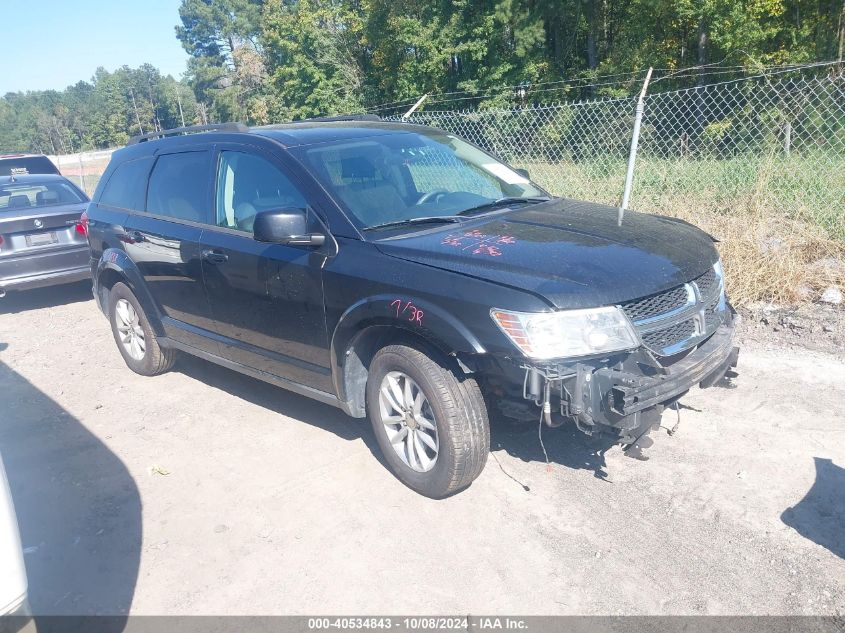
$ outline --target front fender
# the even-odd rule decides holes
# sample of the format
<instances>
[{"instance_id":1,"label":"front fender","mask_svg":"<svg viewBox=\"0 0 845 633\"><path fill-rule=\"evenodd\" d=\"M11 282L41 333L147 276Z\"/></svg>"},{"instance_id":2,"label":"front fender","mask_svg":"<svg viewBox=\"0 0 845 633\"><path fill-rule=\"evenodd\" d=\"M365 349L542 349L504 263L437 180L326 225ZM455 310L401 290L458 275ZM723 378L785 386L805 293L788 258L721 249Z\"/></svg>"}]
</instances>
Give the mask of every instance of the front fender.
<instances>
[{"instance_id":1,"label":"front fender","mask_svg":"<svg viewBox=\"0 0 845 633\"><path fill-rule=\"evenodd\" d=\"M108 298L107 287L111 287L112 283L105 287L103 281L115 275L128 286L141 305L153 330L157 336L164 338L165 334L161 321L161 315L146 286L143 282L143 278L137 266L125 252L116 248L109 248L104 250L99 260L94 278L96 286L95 293L99 304L105 314L108 310Z\"/></svg>"},{"instance_id":2,"label":"front fender","mask_svg":"<svg viewBox=\"0 0 845 633\"><path fill-rule=\"evenodd\" d=\"M460 320L443 308L429 301L408 295L385 294L369 297L356 302L344 312L333 332L331 342L331 357L333 378L337 392L341 400L345 399L346 391L343 378L343 370L346 355L354 340L361 332L373 327L387 327L396 330L402 330L426 340L446 354L483 354L486 350L479 340Z\"/></svg>"}]
</instances>

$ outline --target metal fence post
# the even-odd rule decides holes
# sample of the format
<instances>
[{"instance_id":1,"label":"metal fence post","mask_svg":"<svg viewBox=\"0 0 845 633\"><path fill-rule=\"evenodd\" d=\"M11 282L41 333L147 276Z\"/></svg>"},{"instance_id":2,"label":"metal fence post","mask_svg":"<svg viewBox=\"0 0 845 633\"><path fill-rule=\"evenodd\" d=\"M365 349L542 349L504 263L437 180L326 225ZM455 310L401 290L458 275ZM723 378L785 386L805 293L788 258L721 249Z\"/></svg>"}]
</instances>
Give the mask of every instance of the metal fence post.
<instances>
[{"instance_id":1,"label":"metal fence post","mask_svg":"<svg viewBox=\"0 0 845 633\"><path fill-rule=\"evenodd\" d=\"M80 169L80 173L81 189L90 195L90 192L87 191L85 177L84 168L81 150L80 149L80 153L77 155Z\"/></svg>"},{"instance_id":2,"label":"metal fence post","mask_svg":"<svg viewBox=\"0 0 845 633\"><path fill-rule=\"evenodd\" d=\"M637 153L641 124L644 111L644 100L652 73L652 67L649 67L641 92L637 101L634 124L626 177L621 205L619 209L618 220L619 226L621 224L625 209L627 209L630 199L634 173L635 162Z\"/></svg>"}]
</instances>

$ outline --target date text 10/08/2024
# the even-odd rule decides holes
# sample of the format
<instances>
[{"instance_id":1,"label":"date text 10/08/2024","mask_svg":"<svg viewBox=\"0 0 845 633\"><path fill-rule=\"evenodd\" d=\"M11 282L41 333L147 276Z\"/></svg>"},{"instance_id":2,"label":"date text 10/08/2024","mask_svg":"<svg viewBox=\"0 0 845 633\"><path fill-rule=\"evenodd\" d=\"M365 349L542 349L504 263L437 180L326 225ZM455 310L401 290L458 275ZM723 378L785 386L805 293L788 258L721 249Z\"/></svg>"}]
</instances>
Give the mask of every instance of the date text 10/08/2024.
<instances>
[{"instance_id":1,"label":"date text 10/08/2024","mask_svg":"<svg viewBox=\"0 0 845 633\"><path fill-rule=\"evenodd\" d=\"M308 629L315 630L344 629L349 630L382 630L415 631L443 631L456 630L467 631L471 629L482 630L527 630L528 626L525 620L519 618L501 617L438 617L425 616L421 617L406 617L400 618L386 617L308 618Z\"/></svg>"}]
</instances>

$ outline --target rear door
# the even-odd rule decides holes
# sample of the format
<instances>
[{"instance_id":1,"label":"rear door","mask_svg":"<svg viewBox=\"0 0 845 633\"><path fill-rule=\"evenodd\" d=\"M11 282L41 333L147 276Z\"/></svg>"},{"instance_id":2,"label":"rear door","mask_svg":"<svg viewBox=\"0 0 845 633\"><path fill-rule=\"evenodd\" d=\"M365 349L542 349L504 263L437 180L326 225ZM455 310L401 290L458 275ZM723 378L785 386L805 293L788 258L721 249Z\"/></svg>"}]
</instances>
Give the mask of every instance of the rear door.
<instances>
[{"instance_id":1,"label":"rear door","mask_svg":"<svg viewBox=\"0 0 845 633\"><path fill-rule=\"evenodd\" d=\"M334 244L330 240L320 248L261 243L253 239L252 222L256 213L290 207L308 208L309 200L286 166L277 157L245 145L218 145L215 159L216 167L215 225L202 233L201 246L206 287L224 357L239 363L327 392L333 392L323 298L322 267ZM315 232L327 232L311 211Z\"/></svg>"},{"instance_id":2,"label":"rear door","mask_svg":"<svg viewBox=\"0 0 845 633\"><path fill-rule=\"evenodd\" d=\"M162 316L162 323L168 337L186 344L216 354L220 352L212 337L213 322L203 283L200 253L200 237L212 214L211 193L213 176L210 145L199 144L186 149L158 155L149 177L145 211L130 213L126 220L125 250L137 266Z\"/></svg>"},{"instance_id":3,"label":"rear door","mask_svg":"<svg viewBox=\"0 0 845 633\"><path fill-rule=\"evenodd\" d=\"M88 202L84 195L71 184L59 179L43 183L15 183L7 185L0 191L0 279L10 279L38 274L46 274L87 266L88 260L86 239L84 234L76 230L76 225Z\"/></svg>"}]
</instances>

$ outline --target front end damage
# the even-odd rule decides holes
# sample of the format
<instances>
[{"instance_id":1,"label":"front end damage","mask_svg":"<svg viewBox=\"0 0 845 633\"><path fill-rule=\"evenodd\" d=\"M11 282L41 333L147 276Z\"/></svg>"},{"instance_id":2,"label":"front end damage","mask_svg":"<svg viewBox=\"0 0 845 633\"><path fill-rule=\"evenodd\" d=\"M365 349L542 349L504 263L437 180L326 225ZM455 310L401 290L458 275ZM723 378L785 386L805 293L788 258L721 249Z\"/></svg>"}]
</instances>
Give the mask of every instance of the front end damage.
<instances>
[{"instance_id":1,"label":"front end damage","mask_svg":"<svg viewBox=\"0 0 845 633\"><path fill-rule=\"evenodd\" d=\"M663 411L674 404L694 386L708 388L736 375L733 371L737 364L739 349L732 344L737 320L735 314L728 304L722 322L712 334L693 348L670 357L658 356L644 346L636 350L608 357L574 362L537 362L519 364L522 375L522 398L509 398L505 391L500 391L500 409L507 417L537 420L537 406L543 421L552 428L570 420L587 435L613 434L623 446L650 445L650 441L644 442L644 436L659 423Z\"/></svg>"}]
</instances>

